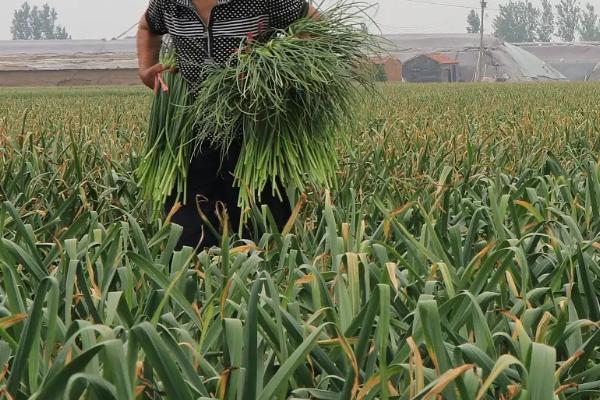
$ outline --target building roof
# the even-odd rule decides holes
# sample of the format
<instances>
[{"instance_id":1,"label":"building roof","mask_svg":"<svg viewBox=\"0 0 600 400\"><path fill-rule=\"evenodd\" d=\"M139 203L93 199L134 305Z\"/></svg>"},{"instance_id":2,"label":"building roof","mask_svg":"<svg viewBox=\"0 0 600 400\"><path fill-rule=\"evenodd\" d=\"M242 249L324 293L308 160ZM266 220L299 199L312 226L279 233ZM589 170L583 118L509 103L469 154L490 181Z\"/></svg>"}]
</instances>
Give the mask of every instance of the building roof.
<instances>
[{"instance_id":1,"label":"building roof","mask_svg":"<svg viewBox=\"0 0 600 400\"><path fill-rule=\"evenodd\" d=\"M556 80L564 80L567 78L553 67L531 53L521 48L506 42L503 46L504 51L511 57L518 66L522 74L526 77L534 80L537 79L544 78Z\"/></svg>"},{"instance_id":2,"label":"building roof","mask_svg":"<svg viewBox=\"0 0 600 400\"><path fill-rule=\"evenodd\" d=\"M403 62L420 55L434 53L447 54L452 58L456 59L455 55L465 52L479 49L480 39L479 34L463 34L404 34L382 35L383 42L382 45L383 51L388 53ZM484 48L493 48L499 46L502 42L498 39L490 35L484 35Z\"/></svg>"},{"instance_id":3,"label":"building roof","mask_svg":"<svg viewBox=\"0 0 600 400\"><path fill-rule=\"evenodd\" d=\"M0 41L0 71L54 70L83 69L126 69L137 68L136 44L135 39L125 39L112 41L96 40L50 40L28 41Z\"/></svg>"},{"instance_id":4,"label":"building roof","mask_svg":"<svg viewBox=\"0 0 600 400\"><path fill-rule=\"evenodd\" d=\"M61 54L86 53L132 53L136 51L136 39L123 39L121 40L10 40L0 41L0 55L12 55L16 54L29 55L52 54L58 55Z\"/></svg>"},{"instance_id":5,"label":"building roof","mask_svg":"<svg viewBox=\"0 0 600 400\"><path fill-rule=\"evenodd\" d=\"M449 57L445 55L437 53L433 53L429 54L425 54L424 56L434 61L439 64L459 64L456 60Z\"/></svg>"},{"instance_id":6,"label":"building roof","mask_svg":"<svg viewBox=\"0 0 600 400\"><path fill-rule=\"evenodd\" d=\"M552 66L559 71L569 79L582 81L590 78L597 64L600 63L600 42L578 42L572 43L553 42L549 43L524 43L516 45L528 51Z\"/></svg>"},{"instance_id":7,"label":"building roof","mask_svg":"<svg viewBox=\"0 0 600 400\"><path fill-rule=\"evenodd\" d=\"M137 69L136 39L107 40L29 41L0 41L0 71L114 69ZM589 75L600 60L600 45L591 43L579 44L529 44L517 49L490 35L484 35L485 66L484 77L490 77L507 75L511 81L546 80L564 80L566 74L568 78L581 80ZM402 62L424 54L437 54L460 64L462 78L466 81L470 80L476 65L479 48L479 34L402 34L402 35L382 35L382 48L385 55ZM578 70L577 74L566 73L566 67ZM564 61L560 55L564 53Z\"/></svg>"}]
</instances>

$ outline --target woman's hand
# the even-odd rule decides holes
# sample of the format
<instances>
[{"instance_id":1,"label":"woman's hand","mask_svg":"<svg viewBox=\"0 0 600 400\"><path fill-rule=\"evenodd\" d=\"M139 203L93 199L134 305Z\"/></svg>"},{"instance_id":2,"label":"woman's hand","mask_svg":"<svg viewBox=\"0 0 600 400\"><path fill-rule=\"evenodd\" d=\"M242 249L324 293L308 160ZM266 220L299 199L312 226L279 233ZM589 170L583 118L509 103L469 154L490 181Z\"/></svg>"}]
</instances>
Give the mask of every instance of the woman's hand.
<instances>
[{"instance_id":1,"label":"woman's hand","mask_svg":"<svg viewBox=\"0 0 600 400\"><path fill-rule=\"evenodd\" d=\"M156 75L161 72L165 71L167 69L164 65L160 64L156 64L148 68L139 68L139 75L141 80L145 85L151 89L154 89L156 79Z\"/></svg>"}]
</instances>

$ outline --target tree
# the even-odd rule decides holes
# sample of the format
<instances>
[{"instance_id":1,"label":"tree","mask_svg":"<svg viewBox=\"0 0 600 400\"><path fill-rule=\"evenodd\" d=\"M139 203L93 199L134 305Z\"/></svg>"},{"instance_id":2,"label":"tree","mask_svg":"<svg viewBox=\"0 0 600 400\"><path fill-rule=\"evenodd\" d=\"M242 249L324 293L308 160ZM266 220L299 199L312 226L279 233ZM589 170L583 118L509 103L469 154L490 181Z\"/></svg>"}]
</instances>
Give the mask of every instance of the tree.
<instances>
[{"instance_id":1,"label":"tree","mask_svg":"<svg viewBox=\"0 0 600 400\"><path fill-rule=\"evenodd\" d=\"M596 41L600 40L600 28L598 25L598 17L592 4L587 3L584 10L581 11L580 18L580 23L578 27L578 31L580 34L581 40L588 41Z\"/></svg>"},{"instance_id":2,"label":"tree","mask_svg":"<svg viewBox=\"0 0 600 400\"><path fill-rule=\"evenodd\" d=\"M466 28L468 33L479 33L480 31L480 27L481 23L479 15L476 13L474 9L472 9L468 15L467 18L467 26Z\"/></svg>"},{"instance_id":3,"label":"tree","mask_svg":"<svg viewBox=\"0 0 600 400\"><path fill-rule=\"evenodd\" d=\"M26 40L32 38L32 33L30 21L31 8L28 3L24 3L21 8L15 11L13 17L11 29L11 33L13 36L13 40Z\"/></svg>"},{"instance_id":4,"label":"tree","mask_svg":"<svg viewBox=\"0 0 600 400\"><path fill-rule=\"evenodd\" d=\"M10 30L12 34L13 40L40 40L63 39L70 39L70 35L67 32L65 27L60 25L55 25L59 15L56 10L45 3L40 9L36 6L32 7L25 1L20 8L14 11L12 23Z\"/></svg>"},{"instance_id":5,"label":"tree","mask_svg":"<svg viewBox=\"0 0 600 400\"><path fill-rule=\"evenodd\" d=\"M541 15L538 27L537 35L537 39L542 42L550 42L552 38L555 29L553 7L549 0L542 0L542 8Z\"/></svg>"},{"instance_id":6,"label":"tree","mask_svg":"<svg viewBox=\"0 0 600 400\"><path fill-rule=\"evenodd\" d=\"M537 32L540 30L540 18L541 14L539 9L533 6L531 2L526 2L526 22L527 42L533 42L538 40Z\"/></svg>"},{"instance_id":7,"label":"tree","mask_svg":"<svg viewBox=\"0 0 600 400\"><path fill-rule=\"evenodd\" d=\"M574 41L575 37L575 32L579 23L580 11L578 0L561 0L560 3L556 7L557 14L558 36L563 40L569 42Z\"/></svg>"},{"instance_id":8,"label":"tree","mask_svg":"<svg viewBox=\"0 0 600 400\"><path fill-rule=\"evenodd\" d=\"M522 0L516 1L511 1L505 5L500 5L500 11L494 20L495 36L502 38L507 41L516 43L523 42L529 42L536 41L539 28L540 10L533 6L531 2Z\"/></svg>"}]
</instances>

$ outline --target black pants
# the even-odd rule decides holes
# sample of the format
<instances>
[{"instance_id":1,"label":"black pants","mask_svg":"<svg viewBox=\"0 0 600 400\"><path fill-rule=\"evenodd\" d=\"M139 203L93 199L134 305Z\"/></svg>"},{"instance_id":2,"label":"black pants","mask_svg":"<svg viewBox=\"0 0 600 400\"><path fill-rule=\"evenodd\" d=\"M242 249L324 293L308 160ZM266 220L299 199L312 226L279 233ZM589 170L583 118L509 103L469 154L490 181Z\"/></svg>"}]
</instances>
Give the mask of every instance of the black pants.
<instances>
[{"instance_id":1,"label":"black pants","mask_svg":"<svg viewBox=\"0 0 600 400\"><path fill-rule=\"evenodd\" d=\"M184 246L196 247L200 243L200 248L219 246L219 238L212 233L208 226L204 226L198 207L218 232L222 232L222 228L216 207L221 203L226 207L230 223L230 233L237 231L241 215L241 211L237 205L238 193L239 189L233 186L234 181L233 173L240 151L240 145L236 144L231 147L226 158L221 162L220 150L212 149L205 149L193 159L188 170L187 193L185 204L173 215L172 222L183 227L183 233L178 244L178 249ZM271 188L267 187L265 192L261 194L261 203L267 205L280 229L285 225L291 213L289 204L286 200L280 201L277 196L273 196ZM173 206L176 198L174 194L166 200L165 209L165 214L169 213ZM279 192L285 193L284 189Z\"/></svg>"}]
</instances>

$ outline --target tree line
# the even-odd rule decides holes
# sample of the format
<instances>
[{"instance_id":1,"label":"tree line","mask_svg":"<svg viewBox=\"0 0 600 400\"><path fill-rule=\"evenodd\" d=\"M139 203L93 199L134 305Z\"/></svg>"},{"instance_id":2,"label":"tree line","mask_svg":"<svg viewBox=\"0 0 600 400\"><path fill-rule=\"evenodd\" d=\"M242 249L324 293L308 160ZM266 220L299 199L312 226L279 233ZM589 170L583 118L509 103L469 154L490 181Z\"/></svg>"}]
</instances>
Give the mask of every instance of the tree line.
<instances>
[{"instance_id":1,"label":"tree line","mask_svg":"<svg viewBox=\"0 0 600 400\"><path fill-rule=\"evenodd\" d=\"M542 0L541 7L536 7L528 0L511 0L506 4L500 5L498 14L493 20L494 35L507 41L516 43L529 42L550 42L555 36L563 41L570 42L577 38L583 41L600 41L600 21L593 5L587 2L583 8L578 0L562 0L557 4L553 6L549 0ZM479 33L481 21L477 12L471 10L467 17L467 33Z\"/></svg>"},{"instance_id":2,"label":"tree line","mask_svg":"<svg viewBox=\"0 0 600 400\"><path fill-rule=\"evenodd\" d=\"M41 40L64 39L70 39L70 35L67 32L64 26L56 24L58 18L58 14L54 7L50 7L47 3L40 7L36 6L31 6L25 1L20 8L14 11L13 16L12 23L10 28L13 40Z\"/></svg>"}]
</instances>

